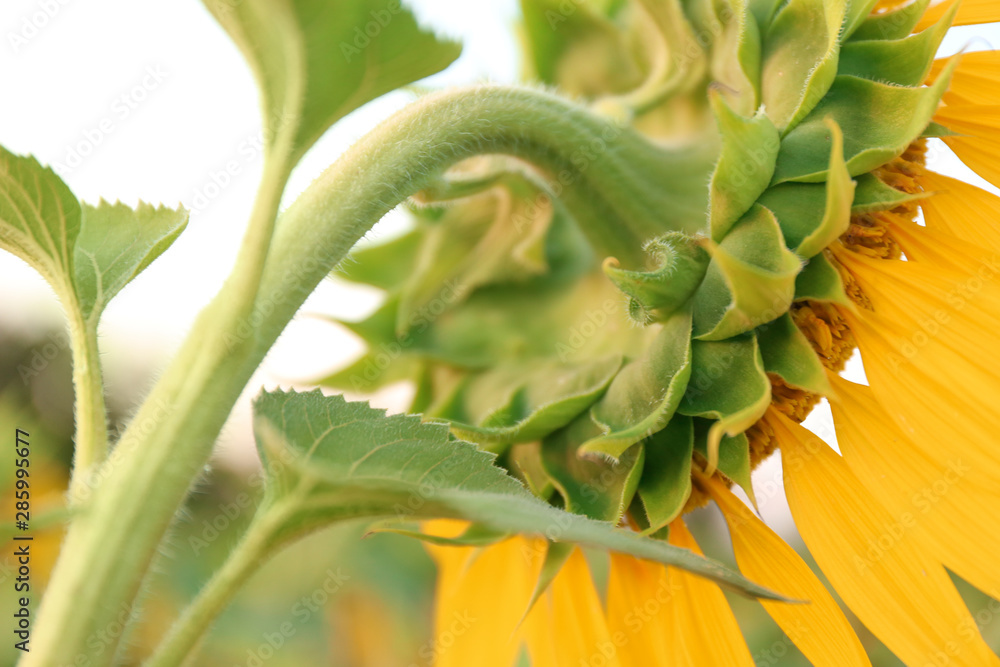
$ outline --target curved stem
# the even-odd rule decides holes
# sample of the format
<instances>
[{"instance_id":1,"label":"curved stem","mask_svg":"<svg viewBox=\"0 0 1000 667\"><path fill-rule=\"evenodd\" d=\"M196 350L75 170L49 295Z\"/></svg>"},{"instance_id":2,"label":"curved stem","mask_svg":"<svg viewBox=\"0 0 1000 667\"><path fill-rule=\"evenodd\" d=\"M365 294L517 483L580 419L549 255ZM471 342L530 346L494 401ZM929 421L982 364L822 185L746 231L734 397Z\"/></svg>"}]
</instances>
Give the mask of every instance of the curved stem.
<instances>
[{"instance_id":1,"label":"curved stem","mask_svg":"<svg viewBox=\"0 0 1000 667\"><path fill-rule=\"evenodd\" d=\"M74 490L84 484L90 471L105 460L108 452L108 435L106 405L97 338L96 323L88 322L79 314L79 308L70 308L70 335L73 360L74 408L76 427L76 437L71 485L71 499L74 495Z\"/></svg>"},{"instance_id":2,"label":"curved stem","mask_svg":"<svg viewBox=\"0 0 1000 667\"><path fill-rule=\"evenodd\" d=\"M110 625L133 602L162 538L192 483L202 469L231 408L262 359L308 295L353 246L385 214L462 159L481 153L505 153L526 159L549 173L555 189L599 247L620 248L617 255L624 262L637 254L634 238L647 238L670 229L700 229L704 224L704 203L714 152L704 148L668 151L565 100L546 93L507 87L475 87L429 96L395 115L351 148L304 192L277 223L252 313L244 320L227 304L246 298L238 282L229 281L197 320L185 344L144 403L98 476L99 486L86 511L71 526L40 612L33 650L23 661L26 667L63 665L85 655L93 666L110 665L116 646L97 654L86 640Z\"/></svg>"}]
</instances>

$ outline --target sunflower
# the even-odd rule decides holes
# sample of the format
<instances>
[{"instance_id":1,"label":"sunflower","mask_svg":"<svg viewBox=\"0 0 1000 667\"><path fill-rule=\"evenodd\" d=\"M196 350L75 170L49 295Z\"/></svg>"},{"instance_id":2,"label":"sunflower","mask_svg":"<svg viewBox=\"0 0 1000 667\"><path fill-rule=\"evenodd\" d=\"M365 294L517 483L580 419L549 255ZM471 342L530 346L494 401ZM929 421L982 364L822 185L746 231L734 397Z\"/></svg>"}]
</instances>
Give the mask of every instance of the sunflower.
<instances>
[{"instance_id":1,"label":"sunflower","mask_svg":"<svg viewBox=\"0 0 1000 667\"><path fill-rule=\"evenodd\" d=\"M932 60L950 26L1000 21L1000 5L992 0L885 2L576 2L569 12L556 2L524 1L528 72L683 155L686 169L663 168L671 204L661 228L633 220L609 230L603 213L564 210L557 183L541 181L507 157L469 162L413 202L417 228L389 244L359 251L341 275L387 289L387 304L368 320L347 325L369 342L369 354L325 383L366 392L407 377L419 385L413 411L450 423L455 434L489 450L535 494L571 511L625 525L699 553L683 515L712 502L726 519L738 568L751 579L805 604L760 603L793 643L815 665L864 665L870 662L844 611L802 558L733 493L736 484L756 503L750 471L780 450L785 494L803 540L832 588L862 623L907 665L1000 665L952 583L946 568L993 597L1000 597L1000 534L992 523L1000 504L999 408L1000 198L972 185L935 173L926 167L929 142L943 142L979 175L1000 187L1000 51ZM755 664L719 587L684 571L614 553L603 591L582 552L534 536L505 537L488 545L429 546L439 568L433 664L512 666L526 655L532 665L750 665ZM823 398L832 408L839 452L800 424ZM840 373L859 350L869 385L850 383ZM459 538L465 525L435 521L424 529L437 537Z\"/></svg>"}]
</instances>

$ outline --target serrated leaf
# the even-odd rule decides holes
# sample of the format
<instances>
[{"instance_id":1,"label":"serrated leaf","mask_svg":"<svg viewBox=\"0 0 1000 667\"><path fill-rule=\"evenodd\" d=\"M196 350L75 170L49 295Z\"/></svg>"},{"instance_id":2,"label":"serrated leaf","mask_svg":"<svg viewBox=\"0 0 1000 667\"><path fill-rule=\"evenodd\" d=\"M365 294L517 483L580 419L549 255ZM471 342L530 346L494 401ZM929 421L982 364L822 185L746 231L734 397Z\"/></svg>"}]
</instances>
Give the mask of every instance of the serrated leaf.
<instances>
[{"instance_id":1,"label":"serrated leaf","mask_svg":"<svg viewBox=\"0 0 1000 667\"><path fill-rule=\"evenodd\" d=\"M914 1L887 12L870 15L863 21L849 38L855 41L880 40L895 40L905 38L911 34L928 7L930 0L914 0Z\"/></svg>"},{"instance_id":2,"label":"serrated leaf","mask_svg":"<svg viewBox=\"0 0 1000 667\"><path fill-rule=\"evenodd\" d=\"M422 423L415 416L390 416L363 403L348 403L341 397L325 397L317 391L306 394L265 391L255 402L255 433L267 475L267 499L259 512L280 526L272 535L270 549L337 521L355 518L414 521L432 518L464 519L494 531L547 536L551 540L614 550L680 567L737 591L771 599L784 598L749 581L720 564L608 524L558 510L537 499L493 463L494 457L467 443L450 439L447 425Z\"/></svg>"},{"instance_id":3,"label":"serrated leaf","mask_svg":"<svg viewBox=\"0 0 1000 667\"><path fill-rule=\"evenodd\" d=\"M789 0L774 17L763 40L763 62L761 83L763 104L775 126L784 134L809 114L828 91L836 75L841 33L847 10L847 0Z\"/></svg>"},{"instance_id":4,"label":"serrated leaf","mask_svg":"<svg viewBox=\"0 0 1000 667\"><path fill-rule=\"evenodd\" d=\"M694 337L701 340L723 340L751 330L785 312L793 299L795 278L801 268L801 260L788 248L774 214L765 207L755 204L748 214L737 223L721 243L708 246L712 259L705 278L694 297Z\"/></svg>"},{"instance_id":5,"label":"serrated leaf","mask_svg":"<svg viewBox=\"0 0 1000 667\"><path fill-rule=\"evenodd\" d=\"M755 336L750 335L719 342L694 341L692 348L693 357L691 381L678 409L680 414L717 420L709 431L707 449L708 466L705 473L712 474L718 465L719 445L724 435L737 436L759 420L769 406L771 399L771 385L764 368L763 360Z\"/></svg>"},{"instance_id":6,"label":"serrated leaf","mask_svg":"<svg viewBox=\"0 0 1000 667\"><path fill-rule=\"evenodd\" d=\"M630 504L642 473L644 461L644 447L640 444L633 445L615 460L595 457L584 457L580 444L590 440L600 433L600 429L593 423L588 415L582 415L570 425L545 440L541 450L543 467L564 500L566 510L592 518L617 524Z\"/></svg>"},{"instance_id":7,"label":"serrated leaf","mask_svg":"<svg viewBox=\"0 0 1000 667\"><path fill-rule=\"evenodd\" d=\"M581 447L581 453L592 454L616 459L632 446L665 426L674 413L686 387L691 367L690 339L691 317L689 312L681 311L665 322L642 356L628 363L617 375L602 398L591 409L590 414L600 430Z\"/></svg>"},{"instance_id":8,"label":"serrated leaf","mask_svg":"<svg viewBox=\"0 0 1000 667\"><path fill-rule=\"evenodd\" d=\"M292 166L333 123L364 104L384 94L443 70L459 56L460 47L420 28L411 13L399 4L376 0L360 0L332 3L321 0L204 0L207 7L238 46L254 72L260 91L268 149L284 152Z\"/></svg>"},{"instance_id":9,"label":"serrated leaf","mask_svg":"<svg viewBox=\"0 0 1000 667\"><path fill-rule=\"evenodd\" d=\"M710 98L722 138L722 152L711 179L709 215L712 241L721 242L734 224L749 211L760 194L766 189L772 178L780 145L779 133L771 121L762 111L748 119L732 111L719 93L713 91Z\"/></svg>"},{"instance_id":10,"label":"serrated leaf","mask_svg":"<svg viewBox=\"0 0 1000 667\"><path fill-rule=\"evenodd\" d=\"M838 74L856 76L900 86L920 86L925 82L939 47L949 29L959 6L955 2L942 18L931 28L901 39L891 40L852 41L844 45L841 51Z\"/></svg>"},{"instance_id":11,"label":"serrated leaf","mask_svg":"<svg viewBox=\"0 0 1000 667\"><path fill-rule=\"evenodd\" d=\"M757 503L751 480L752 471L748 439L744 432L734 435L724 435L718 445L718 470L743 489L756 507ZM707 460L710 456L709 452L710 442L713 426L711 421L703 419L694 419L694 451Z\"/></svg>"},{"instance_id":12,"label":"serrated leaf","mask_svg":"<svg viewBox=\"0 0 1000 667\"><path fill-rule=\"evenodd\" d=\"M102 312L113 297L173 243L187 224L188 214L183 208L175 210L142 203L135 209L120 203L111 204L102 200L97 206L81 205L66 185L51 169L41 166L34 158L17 156L0 147L0 246L22 258L45 278L63 301L66 308L76 310L87 326L95 327Z\"/></svg>"},{"instance_id":13,"label":"serrated leaf","mask_svg":"<svg viewBox=\"0 0 1000 667\"><path fill-rule=\"evenodd\" d=\"M18 156L0 147L0 246L19 257L39 272L61 297L72 296L74 247L81 228L81 208L76 198L65 184L50 168L41 166L35 158Z\"/></svg>"},{"instance_id":14,"label":"serrated leaf","mask_svg":"<svg viewBox=\"0 0 1000 667\"><path fill-rule=\"evenodd\" d=\"M88 320L99 316L110 301L115 296L153 261L168 249L188 224L188 212L183 209L171 209L160 206L156 207L142 202L134 209L119 202L112 205L102 200L97 207L82 204L82 227L75 246L75 284L82 311Z\"/></svg>"},{"instance_id":15,"label":"serrated leaf","mask_svg":"<svg viewBox=\"0 0 1000 667\"><path fill-rule=\"evenodd\" d=\"M756 330L757 338L766 372L776 374L790 386L818 394L829 395L830 388L825 369L808 340L793 322L790 315L787 313L776 320Z\"/></svg>"},{"instance_id":16,"label":"serrated leaf","mask_svg":"<svg viewBox=\"0 0 1000 667\"><path fill-rule=\"evenodd\" d=\"M806 299L834 303L850 307L852 303L846 295L840 275L824 254L819 254L810 259L796 279L795 290L795 301Z\"/></svg>"},{"instance_id":17,"label":"serrated leaf","mask_svg":"<svg viewBox=\"0 0 1000 667\"><path fill-rule=\"evenodd\" d=\"M694 435L692 418L676 414L664 429L654 434L644 442L645 460L638 490L649 526L644 532L648 534L656 533L680 515L691 494L691 460L693 451Z\"/></svg>"},{"instance_id":18,"label":"serrated leaf","mask_svg":"<svg viewBox=\"0 0 1000 667\"><path fill-rule=\"evenodd\" d=\"M832 136L826 121L829 117L843 130L845 143L844 148L849 173L854 176L869 172L901 154L927 127L936 111L941 97L958 62L954 58L940 78L929 87L911 88L888 85L853 76L838 76L827 95L807 118L783 139L772 184L787 182L823 183L828 177L828 150Z\"/></svg>"}]
</instances>

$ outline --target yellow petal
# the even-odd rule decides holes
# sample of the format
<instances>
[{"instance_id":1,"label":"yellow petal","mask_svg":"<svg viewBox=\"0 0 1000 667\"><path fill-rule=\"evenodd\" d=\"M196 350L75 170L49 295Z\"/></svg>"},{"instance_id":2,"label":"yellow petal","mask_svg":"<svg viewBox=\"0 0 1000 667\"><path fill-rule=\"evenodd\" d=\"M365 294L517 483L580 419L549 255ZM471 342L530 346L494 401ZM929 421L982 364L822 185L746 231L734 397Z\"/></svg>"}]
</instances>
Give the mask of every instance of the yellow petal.
<instances>
[{"instance_id":1,"label":"yellow petal","mask_svg":"<svg viewBox=\"0 0 1000 667\"><path fill-rule=\"evenodd\" d=\"M957 26L987 23L1000 21L1000 4L995 0L962 0L953 25ZM935 24L945 13L955 0L936 3L932 5L921 19L914 31L919 32Z\"/></svg>"},{"instance_id":2,"label":"yellow petal","mask_svg":"<svg viewBox=\"0 0 1000 667\"><path fill-rule=\"evenodd\" d=\"M743 666L752 667L754 663L735 618L722 592L717 585L699 577L689 574L678 568L668 568L668 590L676 591L672 613L673 629L671 635L675 658L669 665L723 665L735 667ZM670 524L669 539L671 544L702 554L699 547L681 519Z\"/></svg>"},{"instance_id":3,"label":"yellow petal","mask_svg":"<svg viewBox=\"0 0 1000 667\"><path fill-rule=\"evenodd\" d=\"M677 583L671 581L666 567L661 564L641 560L628 555L612 553L608 587L607 611L608 625L613 639L620 639L621 647L620 654L622 667L641 667L645 665L670 665L673 657L670 638L674 624L672 613L676 603L673 597L679 592L671 587Z\"/></svg>"},{"instance_id":4,"label":"yellow petal","mask_svg":"<svg viewBox=\"0 0 1000 667\"><path fill-rule=\"evenodd\" d=\"M849 607L905 664L919 666L939 664L977 666L1000 665L1000 661L983 642L974 621L943 567L922 550L921 543L864 488L841 458L819 438L773 409L765 418L774 429L782 452L785 491L799 532L818 564Z\"/></svg>"},{"instance_id":5,"label":"yellow petal","mask_svg":"<svg viewBox=\"0 0 1000 667\"><path fill-rule=\"evenodd\" d=\"M1000 252L1000 197L965 182L932 172L926 172L919 178L925 190L936 194L920 201L928 229L948 234L986 249Z\"/></svg>"},{"instance_id":6,"label":"yellow petal","mask_svg":"<svg viewBox=\"0 0 1000 667\"><path fill-rule=\"evenodd\" d=\"M1000 595L1000 571L995 566L995 557L1000 551L1000 535L995 528L995 517L1000 515L1000 480L984 480L992 485L993 494L975 484L973 468L963 461L963 447L957 446L950 452L951 464L942 465L927 457L909 441L881 411L881 407L869 388L851 383L838 377L832 377L835 393L830 399L840 448L845 460L860 482L904 525L911 526L934 550L937 557L957 574L990 595Z\"/></svg>"},{"instance_id":7,"label":"yellow petal","mask_svg":"<svg viewBox=\"0 0 1000 667\"><path fill-rule=\"evenodd\" d=\"M463 667L474 664L490 667L512 667L520 650L520 632L515 632L530 599L534 584L540 572L543 549L537 549L543 541L515 537L485 548L427 546L437 562L439 573L436 591L435 627L429 650L433 653L435 667ZM454 537L465 529L461 522L431 522L423 527L432 534Z\"/></svg>"},{"instance_id":8,"label":"yellow petal","mask_svg":"<svg viewBox=\"0 0 1000 667\"><path fill-rule=\"evenodd\" d=\"M705 478L701 482L708 490L720 508L728 524L737 562L742 573L750 579L794 599L809 600L809 604L786 604L768 601L761 604L786 634L815 666L845 667L853 665L870 665L864 649L843 613L828 591L797 553L759 519L723 485L716 480Z\"/></svg>"},{"instance_id":9,"label":"yellow petal","mask_svg":"<svg viewBox=\"0 0 1000 667\"><path fill-rule=\"evenodd\" d=\"M863 293L871 300L874 311L842 312L859 346L870 385L887 413L917 446L939 463L948 453L939 443L960 441L971 464L992 477L1000 478L1000 459L996 451L996 433L1000 432L1000 357L986 351L997 350L1000 320L1000 264L971 266L969 272L958 272L926 262L870 260L848 251L838 250L836 256L857 281Z\"/></svg>"},{"instance_id":10,"label":"yellow petal","mask_svg":"<svg viewBox=\"0 0 1000 667\"><path fill-rule=\"evenodd\" d=\"M900 244L908 260L933 263L934 267L943 267L960 274L977 262L988 265L995 257L1000 261L1000 255L995 251L958 238L945 232L921 226L916 223L894 218L890 223L892 236Z\"/></svg>"},{"instance_id":11,"label":"yellow petal","mask_svg":"<svg viewBox=\"0 0 1000 667\"><path fill-rule=\"evenodd\" d=\"M1000 105L954 104L941 107L933 119L962 136L944 137L945 143L952 148L962 161L981 176L995 185L1000 185L1000 109Z\"/></svg>"},{"instance_id":12,"label":"yellow petal","mask_svg":"<svg viewBox=\"0 0 1000 667\"><path fill-rule=\"evenodd\" d=\"M943 98L947 104L975 104L988 105L1000 103L1000 51L977 51L963 54L962 59L952 77L949 87ZM935 81L950 59L945 58L934 61L927 83L931 84Z\"/></svg>"},{"instance_id":13,"label":"yellow petal","mask_svg":"<svg viewBox=\"0 0 1000 667\"><path fill-rule=\"evenodd\" d=\"M575 549L563 568L529 614L524 626L532 667L579 667L583 665L603 665L607 667L623 667L619 657L620 645L613 641L585 558L579 549ZM481 664L471 660L465 666Z\"/></svg>"}]
</instances>

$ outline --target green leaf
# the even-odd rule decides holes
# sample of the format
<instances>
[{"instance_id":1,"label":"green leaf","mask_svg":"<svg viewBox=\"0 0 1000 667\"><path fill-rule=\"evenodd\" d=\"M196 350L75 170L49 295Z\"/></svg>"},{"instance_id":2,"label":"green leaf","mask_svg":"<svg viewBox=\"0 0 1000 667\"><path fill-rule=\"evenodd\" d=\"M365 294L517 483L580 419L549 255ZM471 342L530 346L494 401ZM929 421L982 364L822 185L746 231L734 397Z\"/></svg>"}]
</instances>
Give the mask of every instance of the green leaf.
<instances>
[{"instance_id":1,"label":"green leaf","mask_svg":"<svg viewBox=\"0 0 1000 667\"><path fill-rule=\"evenodd\" d=\"M513 445L507 453L508 467L512 473L522 480L533 495L546 500L550 498L555 489L552 479L545 470L542 460L542 443L537 441L529 443L520 443Z\"/></svg>"},{"instance_id":2,"label":"green leaf","mask_svg":"<svg viewBox=\"0 0 1000 667\"><path fill-rule=\"evenodd\" d=\"M844 24L840 38L842 42L851 37L868 19L878 4L879 0L849 0Z\"/></svg>"},{"instance_id":3,"label":"green leaf","mask_svg":"<svg viewBox=\"0 0 1000 667\"><path fill-rule=\"evenodd\" d=\"M930 0L916 0L891 11L868 16L849 38L855 41L880 40L896 40L905 38L911 34L927 10Z\"/></svg>"},{"instance_id":4,"label":"green leaf","mask_svg":"<svg viewBox=\"0 0 1000 667\"><path fill-rule=\"evenodd\" d=\"M440 546L479 547L492 545L511 537L508 533L495 531L477 524L471 524L463 533L456 537L450 538L433 535L422 532L417 527L403 528L396 520L377 522L369 527L365 536L381 533L390 533L402 535Z\"/></svg>"},{"instance_id":5,"label":"green leaf","mask_svg":"<svg viewBox=\"0 0 1000 667\"><path fill-rule=\"evenodd\" d=\"M601 430L582 445L581 452L617 459L633 445L664 427L673 415L684 392L691 369L691 350L690 345L691 317L689 312L683 310L664 323L642 356L630 362L619 372L600 401L593 406L590 415Z\"/></svg>"},{"instance_id":6,"label":"green leaf","mask_svg":"<svg viewBox=\"0 0 1000 667\"><path fill-rule=\"evenodd\" d=\"M760 30L747 0L734 0L719 14L721 34L711 48L711 71L714 81L721 84L720 93L727 98L729 105L743 115L753 114L758 108L760 100L760 79L762 51Z\"/></svg>"},{"instance_id":7,"label":"green leaf","mask_svg":"<svg viewBox=\"0 0 1000 667\"><path fill-rule=\"evenodd\" d=\"M664 321L686 305L703 279L709 263L709 256L703 245L703 239L688 236L679 232L673 232L648 242L644 248L653 258L654 268L648 271L630 271L621 268L615 258L607 258L603 264L603 271L615 285L635 303L633 310L639 313L644 325L654 321Z\"/></svg>"},{"instance_id":8,"label":"green leaf","mask_svg":"<svg viewBox=\"0 0 1000 667\"><path fill-rule=\"evenodd\" d=\"M790 315L786 313L780 318L757 329L756 334L766 372L776 374L790 386L818 394L829 395L831 392L825 369L808 340L794 323Z\"/></svg>"},{"instance_id":9,"label":"green leaf","mask_svg":"<svg viewBox=\"0 0 1000 667\"><path fill-rule=\"evenodd\" d=\"M765 35L779 5L782 4L783 0L748 0L748 7L754 17L761 33Z\"/></svg>"},{"instance_id":10,"label":"green leaf","mask_svg":"<svg viewBox=\"0 0 1000 667\"><path fill-rule=\"evenodd\" d=\"M188 212L183 209L171 209L160 206L156 207L142 202L134 209L121 203L110 204L102 200L97 206L83 205L81 230L75 244L75 284L84 318L96 320L113 297L153 261L168 249L188 224Z\"/></svg>"},{"instance_id":11,"label":"green leaf","mask_svg":"<svg viewBox=\"0 0 1000 667\"><path fill-rule=\"evenodd\" d=\"M41 166L34 157L16 156L0 146L0 243L0 247L19 257L41 274L55 291L63 298L72 296L74 249L81 227L81 208L76 198L65 184L50 168Z\"/></svg>"},{"instance_id":12,"label":"green leaf","mask_svg":"<svg viewBox=\"0 0 1000 667\"><path fill-rule=\"evenodd\" d=\"M523 365L508 365L473 376L458 396L460 413L453 415L442 415L451 421L452 432L458 437L472 442L509 444L540 439L566 425L594 404L612 381L622 364L622 356L615 354L591 362L569 363L546 361Z\"/></svg>"},{"instance_id":13,"label":"green leaf","mask_svg":"<svg viewBox=\"0 0 1000 667\"><path fill-rule=\"evenodd\" d=\"M788 249L774 214L763 206L756 205L739 221L721 243L710 245L709 250L712 257L708 272L694 298L694 337L703 340L723 340L753 329L785 312L793 299L795 278L801 267L801 260Z\"/></svg>"},{"instance_id":14,"label":"green leaf","mask_svg":"<svg viewBox=\"0 0 1000 667\"><path fill-rule=\"evenodd\" d=\"M846 295L840 275L824 254L819 254L810 259L796 279L795 290L795 300L798 301L807 299L811 300L834 303L851 307L852 303Z\"/></svg>"},{"instance_id":15,"label":"green leaf","mask_svg":"<svg viewBox=\"0 0 1000 667\"><path fill-rule=\"evenodd\" d=\"M845 143L844 149L850 175L856 176L873 170L901 154L927 127L936 111L942 94L946 90L958 61L953 59L932 86L917 88L900 87L851 76L838 76L828 94L810 115L783 139L772 184L795 182L815 183L827 181L832 134L826 122L829 117L843 130Z\"/></svg>"},{"instance_id":16,"label":"green leaf","mask_svg":"<svg viewBox=\"0 0 1000 667\"><path fill-rule=\"evenodd\" d=\"M691 469L694 435L691 417L675 415L665 428L654 434L644 442L645 461L638 491L649 525L646 534L656 533L680 515L692 492Z\"/></svg>"},{"instance_id":17,"label":"green leaf","mask_svg":"<svg viewBox=\"0 0 1000 667\"><path fill-rule=\"evenodd\" d=\"M521 0L527 60L530 76L550 85L555 85L575 96L595 97L601 95L627 92L640 83L640 74L629 54L625 33L612 20L617 8L604 6L593 0L580 0L569 5L561 0Z\"/></svg>"},{"instance_id":18,"label":"green leaf","mask_svg":"<svg viewBox=\"0 0 1000 667\"><path fill-rule=\"evenodd\" d=\"M939 47L950 27L959 6L957 2L952 4L942 17L934 26L919 33L895 40L852 41L844 45L841 52L838 74L856 76L900 86L920 86L925 82Z\"/></svg>"},{"instance_id":19,"label":"green leaf","mask_svg":"<svg viewBox=\"0 0 1000 667\"><path fill-rule=\"evenodd\" d=\"M818 227L794 249L799 256L807 258L817 255L849 229L855 190L855 184L848 172L843 153L843 136L840 129L832 120L828 124L832 137L832 146L830 156L828 176L826 184L826 199L823 217Z\"/></svg>"},{"instance_id":20,"label":"green leaf","mask_svg":"<svg viewBox=\"0 0 1000 667\"><path fill-rule=\"evenodd\" d=\"M756 507L757 503L751 480L752 472L748 439L744 433L740 433L733 436L723 436L718 446L718 470L743 489ZM709 420L701 419L694 419L694 451L706 460L709 460L709 446L713 425Z\"/></svg>"},{"instance_id":21,"label":"green leaf","mask_svg":"<svg viewBox=\"0 0 1000 667\"><path fill-rule=\"evenodd\" d=\"M204 0L207 7L238 46L257 77L269 151L279 150L292 166L333 123L364 104L384 94L443 70L459 56L460 45L439 39L419 27L413 15L398 3L381 0L358 0L332 3L320 0Z\"/></svg>"},{"instance_id":22,"label":"green leaf","mask_svg":"<svg viewBox=\"0 0 1000 667\"><path fill-rule=\"evenodd\" d=\"M711 179L709 214L712 241L720 242L739 219L748 212L761 193L766 189L773 175L780 144L778 132L771 120L761 111L751 118L742 117L731 110L718 92L713 91L710 98L722 138L722 152Z\"/></svg>"},{"instance_id":23,"label":"green leaf","mask_svg":"<svg viewBox=\"0 0 1000 667\"><path fill-rule=\"evenodd\" d=\"M762 98L764 106L773 123L783 134L795 126L810 113L828 91L836 76L841 32L847 9L847 0L790 0L777 12L763 40Z\"/></svg>"},{"instance_id":24,"label":"green leaf","mask_svg":"<svg viewBox=\"0 0 1000 667\"><path fill-rule=\"evenodd\" d=\"M43 276L63 301L67 309L76 310L83 321L94 327L102 311L113 297L171 245L185 227L189 215L182 209L174 210L140 203L136 210L120 203L110 204L102 200L97 206L81 205L63 181L49 168L41 166L34 158L17 156L0 147L0 246L24 260Z\"/></svg>"},{"instance_id":25,"label":"green leaf","mask_svg":"<svg viewBox=\"0 0 1000 667\"><path fill-rule=\"evenodd\" d=\"M710 475L718 465L719 445L724 435L735 436L743 432L761 418L771 402L771 385L766 373L755 335L716 342L694 341L692 349L693 354L692 373L688 388L678 410L680 414L717 420L709 431L707 449L708 467L705 472Z\"/></svg>"},{"instance_id":26,"label":"green leaf","mask_svg":"<svg viewBox=\"0 0 1000 667\"><path fill-rule=\"evenodd\" d=\"M363 403L346 403L342 397L326 397L317 391L306 393L264 392L255 402L255 433L267 476L267 499L260 510L281 526L272 535L271 548L338 521L352 518L418 520L433 518L465 519L492 531L541 535L557 541L615 550L682 568L749 595L782 600L776 593L758 586L720 564L675 547L585 517L558 510L532 496L521 485L493 463L494 457L469 444L451 439L446 425L423 423L415 416L390 416Z\"/></svg>"},{"instance_id":27,"label":"green leaf","mask_svg":"<svg viewBox=\"0 0 1000 667\"><path fill-rule=\"evenodd\" d=\"M634 496L643 469L644 449L641 444L634 445L614 460L584 457L580 445L600 433L600 429L591 421L588 415L583 415L567 427L545 440L541 450L544 469L563 498L568 511L615 524L619 522Z\"/></svg>"},{"instance_id":28,"label":"green leaf","mask_svg":"<svg viewBox=\"0 0 1000 667\"><path fill-rule=\"evenodd\" d=\"M932 193L922 192L909 194L886 184L874 174L863 174L857 178L857 182L852 209L852 214L891 209L909 202L918 201L933 195Z\"/></svg>"},{"instance_id":29,"label":"green leaf","mask_svg":"<svg viewBox=\"0 0 1000 667\"><path fill-rule=\"evenodd\" d=\"M384 243L354 248L346 259L342 261L334 271L334 275L351 282L367 284L386 290L394 290L405 282L411 275L424 231L418 228Z\"/></svg>"},{"instance_id":30,"label":"green leaf","mask_svg":"<svg viewBox=\"0 0 1000 667\"><path fill-rule=\"evenodd\" d=\"M843 159L843 138L839 129L832 125L833 139L830 161L829 177L825 185L786 183L771 188L761 196L759 203L772 211L778 221L788 247L804 258L812 257L834 242L849 228L855 192L855 184L850 177Z\"/></svg>"}]
</instances>

